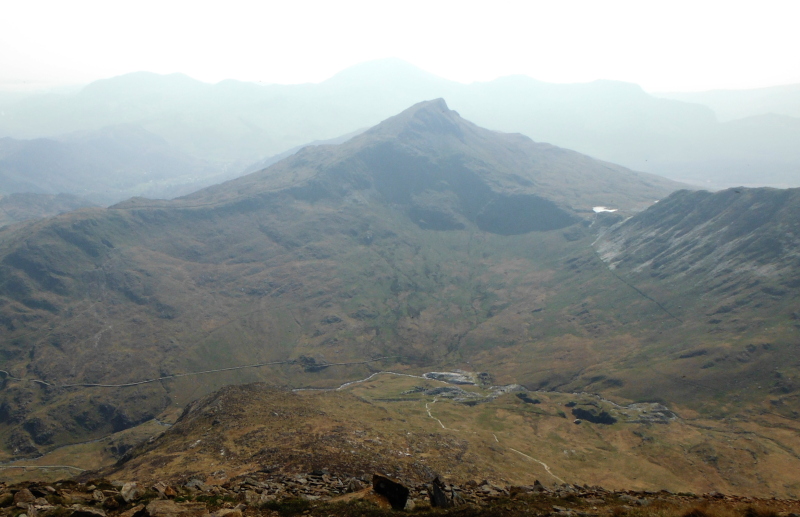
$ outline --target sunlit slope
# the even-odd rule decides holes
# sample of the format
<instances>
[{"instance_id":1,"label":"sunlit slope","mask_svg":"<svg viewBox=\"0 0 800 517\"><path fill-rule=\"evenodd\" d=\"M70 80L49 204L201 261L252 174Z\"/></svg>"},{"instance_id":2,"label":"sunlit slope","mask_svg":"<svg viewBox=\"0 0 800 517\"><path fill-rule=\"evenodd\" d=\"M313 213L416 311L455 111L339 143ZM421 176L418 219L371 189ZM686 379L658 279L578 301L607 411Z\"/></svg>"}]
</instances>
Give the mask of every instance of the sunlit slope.
<instances>
[{"instance_id":1,"label":"sunlit slope","mask_svg":"<svg viewBox=\"0 0 800 517\"><path fill-rule=\"evenodd\" d=\"M798 228L800 221L800 190L731 189L717 193L680 191L642 213L612 228L594 243L598 255L610 269L611 274L659 311L671 325L672 343L662 338L670 347L659 349L664 356L642 356L641 360L654 374L651 380L656 386L671 386L661 393L689 392L708 393L718 400L717 410L742 399L762 400L770 410L796 416L796 398L795 394L798 290L800 283Z\"/></svg>"},{"instance_id":2,"label":"sunlit slope","mask_svg":"<svg viewBox=\"0 0 800 517\"><path fill-rule=\"evenodd\" d=\"M693 383L713 373L715 392L698 391L682 379L686 364L702 360L679 358L700 345L740 352L751 344L732 329L714 334L697 334L698 316L663 309L658 292L636 291L599 258L590 244L615 214L597 218L591 208L602 204L632 214L679 186L518 136L486 131L464 120L438 100L417 105L340 146L312 147L263 171L168 203L135 199L107 210L92 209L0 232L2 344L4 367L0 429L8 455L26 455L130 427L225 384L262 380L277 384L325 386L364 375L370 369L480 366L501 382L553 390L587 389L630 400L659 398L705 411L740 411L770 400L732 382L745 369L753 380L766 379L766 364L786 362L786 342L759 333L754 344L774 343L753 362L691 372ZM283 364L176 378L171 375L277 361ZM378 363L318 368L310 362L349 363L387 357ZM69 384L123 385L163 377L160 381L121 387L62 387ZM731 395L743 397L727 409L714 400Z\"/></svg>"},{"instance_id":3,"label":"sunlit slope","mask_svg":"<svg viewBox=\"0 0 800 517\"><path fill-rule=\"evenodd\" d=\"M487 479L496 484L529 485L538 480L547 486L563 483L599 485L609 489L665 490L704 493L716 490L728 494L797 497L799 460L790 452L799 445L795 429L766 428L755 434L747 423L721 422L698 418L689 411L675 413L653 403L618 406L593 395L527 391L518 386L497 387L460 385L383 373L338 391L293 393L257 385L228 387L190 405L174 426L156 438L129 451L122 462L101 472L113 479L151 481L159 480L212 479L218 482L257 471L303 474L323 469L342 476L358 476L379 470L408 482L425 482L437 475L457 483ZM576 422L573 412L590 411L606 415L607 423Z\"/></svg>"}]
</instances>

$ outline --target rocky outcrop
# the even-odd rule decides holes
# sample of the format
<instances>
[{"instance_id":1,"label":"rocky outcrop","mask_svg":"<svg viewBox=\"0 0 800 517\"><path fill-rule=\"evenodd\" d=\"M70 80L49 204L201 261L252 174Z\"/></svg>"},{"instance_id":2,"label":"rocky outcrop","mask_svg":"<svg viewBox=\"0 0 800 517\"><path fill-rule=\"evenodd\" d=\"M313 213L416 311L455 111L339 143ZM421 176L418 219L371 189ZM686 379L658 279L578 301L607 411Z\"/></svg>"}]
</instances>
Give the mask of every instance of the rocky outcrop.
<instances>
[{"instance_id":1,"label":"rocky outcrop","mask_svg":"<svg viewBox=\"0 0 800 517\"><path fill-rule=\"evenodd\" d=\"M409 489L395 480L379 474L374 474L372 481L373 490L378 494L384 496L388 501L392 508L396 510L403 510L406 506L409 494Z\"/></svg>"},{"instance_id":2,"label":"rocky outcrop","mask_svg":"<svg viewBox=\"0 0 800 517\"><path fill-rule=\"evenodd\" d=\"M489 511L516 508L518 513L503 511L503 515L551 515L580 517L605 514L623 514L634 508L651 504L690 509L699 506L720 505L732 509L754 506L779 515L800 514L800 500L762 499L725 495L715 491L702 495L661 492L612 491L596 486L562 484L548 487L537 481L531 486L502 486L487 480L460 484L448 483L436 476L430 483L407 483L379 474L371 476L372 488L366 488L365 483L370 477L344 478L323 470L301 475L270 474L260 471L228 480L192 478L174 486L159 482L149 486L133 483L110 482L102 479L84 482L64 481L51 484L30 482L8 486L0 483L0 516L57 517L237 517L263 515L314 515L325 516L342 512L342 505L371 505L398 510L440 508L447 512L449 508L467 505ZM364 513L365 506L355 506L348 514Z\"/></svg>"}]
</instances>

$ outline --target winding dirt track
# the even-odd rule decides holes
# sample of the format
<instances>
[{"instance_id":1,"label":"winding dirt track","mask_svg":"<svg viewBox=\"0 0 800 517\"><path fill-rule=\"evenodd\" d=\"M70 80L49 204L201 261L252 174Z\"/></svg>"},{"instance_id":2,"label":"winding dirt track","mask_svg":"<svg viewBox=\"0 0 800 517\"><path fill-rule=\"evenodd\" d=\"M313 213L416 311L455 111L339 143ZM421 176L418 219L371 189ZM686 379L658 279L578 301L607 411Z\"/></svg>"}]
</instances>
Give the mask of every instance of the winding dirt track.
<instances>
[{"instance_id":1,"label":"winding dirt track","mask_svg":"<svg viewBox=\"0 0 800 517\"><path fill-rule=\"evenodd\" d=\"M351 381L343 384L337 388L331 388L326 390L331 391L337 391L353 385L369 381L379 375L385 374L423 379L447 384L446 382L426 377L387 371L380 371L372 374L364 379L355 381ZM541 465L547 474L563 485L565 481L553 473L548 465L542 461L522 452L510 447L505 446L510 450L528 459ZM461 432L461 430L446 427L444 423L438 418L433 415L430 407L438 401L438 397L434 397L433 401L425 403L425 408L429 417L434 420L440 425L442 429L457 432ZM501 443L495 433L491 433L496 443Z\"/></svg>"}]
</instances>

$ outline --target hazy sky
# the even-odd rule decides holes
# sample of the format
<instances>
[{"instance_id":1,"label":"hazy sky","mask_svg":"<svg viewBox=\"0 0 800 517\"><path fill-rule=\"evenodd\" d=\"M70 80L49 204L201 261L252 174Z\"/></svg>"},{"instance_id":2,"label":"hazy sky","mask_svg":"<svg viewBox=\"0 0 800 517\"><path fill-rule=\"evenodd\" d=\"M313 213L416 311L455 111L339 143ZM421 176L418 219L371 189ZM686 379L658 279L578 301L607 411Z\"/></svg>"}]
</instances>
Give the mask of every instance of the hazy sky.
<instances>
[{"instance_id":1,"label":"hazy sky","mask_svg":"<svg viewBox=\"0 0 800 517\"><path fill-rule=\"evenodd\" d=\"M0 13L0 87L85 82L141 70L163 73L182 72L209 83L229 78L270 83L318 82L349 66L372 59L398 57L442 77L463 82L484 81L507 75L522 74L550 82L582 82L601 78L636 82L651 91L687 91L717 88L747 88L800 82L800 31L797 24L800 1L701 1L652 0L622 1L594 0L501 1L364 1L346 0L308 1L98 0L5 0Z\"/></svg>"}]
</instances>

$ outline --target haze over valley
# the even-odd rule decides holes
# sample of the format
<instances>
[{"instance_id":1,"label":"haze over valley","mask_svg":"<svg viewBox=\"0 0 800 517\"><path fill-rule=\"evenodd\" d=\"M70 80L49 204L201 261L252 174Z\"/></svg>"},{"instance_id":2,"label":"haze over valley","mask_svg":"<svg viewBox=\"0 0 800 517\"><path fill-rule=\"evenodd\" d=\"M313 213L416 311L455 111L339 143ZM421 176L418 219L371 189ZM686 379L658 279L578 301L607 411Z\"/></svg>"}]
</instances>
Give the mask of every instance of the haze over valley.
<instances>
[{"instance_id":1,"label":"haze over valley","mask_svg":"<svg viewBox=\"0 0 800 517\"><path fill-rule=\"evenodd\" d=\"M710 97L675 96L679 101L648 94L636 85L604 80L581 84L553 84L518 76L467 85L445 80L395 58L353 66L318 84L264 85L234 81L206 84L180 74L136 73L95 82L72 94L34 94L1 104L0 132L5 138L0 145L0 171L3 193L71 194L105 206L132 196L172 198L251 171L314 141L338 142L424 99L443 98L464 117L490 129L521 133L537 141L572 149L596 158L712 190L736 186L798 187L800 174L800 123L797 118L800 90L783 88L772 105L758 100L767 94L754 92L749 102L744 91L740 116L733 116Z\"/></svg>"}]
</instances>

